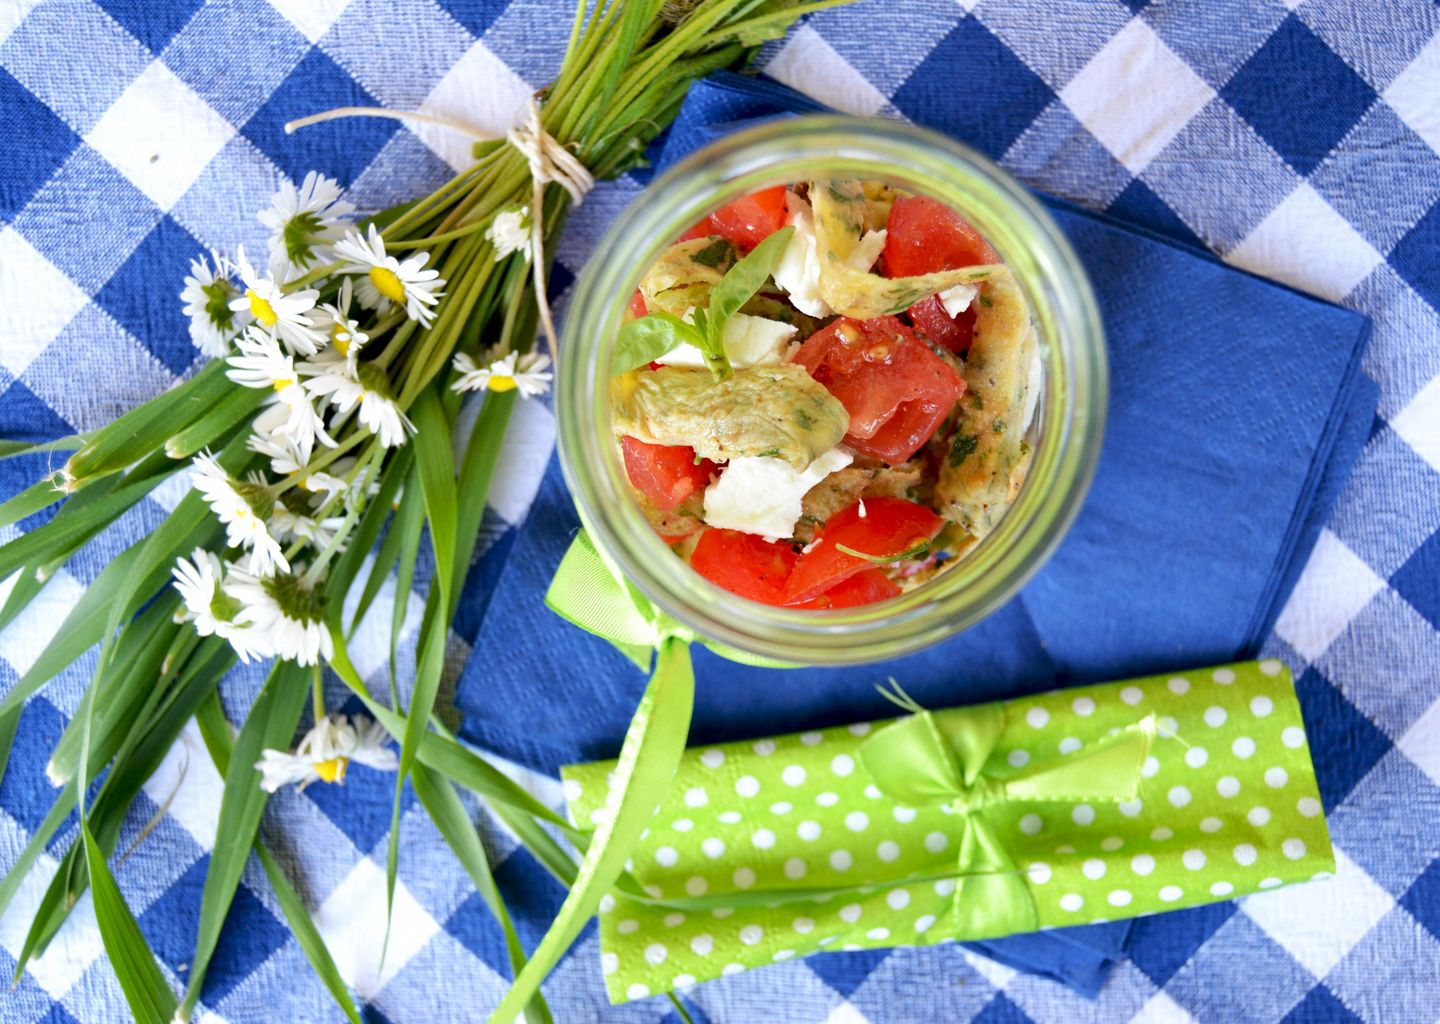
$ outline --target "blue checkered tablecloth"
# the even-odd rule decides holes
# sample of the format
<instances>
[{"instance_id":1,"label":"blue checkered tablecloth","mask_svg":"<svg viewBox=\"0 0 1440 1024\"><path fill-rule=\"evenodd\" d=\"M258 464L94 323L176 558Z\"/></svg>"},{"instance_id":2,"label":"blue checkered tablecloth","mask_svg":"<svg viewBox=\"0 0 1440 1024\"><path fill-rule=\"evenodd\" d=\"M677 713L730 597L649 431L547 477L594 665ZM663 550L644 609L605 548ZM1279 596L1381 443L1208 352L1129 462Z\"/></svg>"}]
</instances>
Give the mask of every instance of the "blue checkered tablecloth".
<instances>
[{"instance_id":1,"label":"blue checkered tablecloth","mask_svg":"<svg viewBox=\"0 0 1440 1024\"><path fill-rule=\"evenodd\" d=\"M724 979L695 989L696 1019L718 1024L1084 1021L1435 1021L1440 1011L1440 183L1440 7L1432 0L868 0L813 17L761 57L770 74L839 108L895 116L948 99L944 128L986 150L1026 182L1214 250L1232 263L1369 312L1376 325L1365 369L1381 386L1379 414L1365 452L1266 649L1293 667L1337 851L1338 875L1321 883L1140 921L1134 951L1094 1002L953 947L825 955ZM465 145L439 132L359 120L283 136L285 120L336 105L381 103L499 128L558 65L571 11L562 0L0 0L0 437L39 437L92 428L172 384L196 365L178 297L189 260L207 248L264 250L264 229L254 218L280 180L315 168L338 177L361 208L379 208L437 184L465 161ZM264 831L310 904L343 974L376 1022L476 1020L506 986L505 950L484 906L413 799L402 816L402 863L389 956L379 961L391 779L358 767L344 787L318 786L272 800ZM177 988L185 980L221 786L192 727L143 791L119 844L118 881ZM204 993L205 1021L340 1021L288 932L268 886L253 863L242 884ZM86 897L49 950L0 1001L0 1021L96 1022L127 1019ZM90 672L85 658L28 704L0 797L0 868L11 864L53 797L42 767ZM0 635L0 690L27 668L82 589L118 550L157 524L181 491L167 485L62 570L20 621ZM554 437L548 410L522 402L485 523L485 543L501 553L532 498ZM608 1007L592 928L546 986L558 1022L675 1020L663 999ZM529 945L562 895L506 833L487 825L486 838ZM573 217L559 256L563 274L577 272L605 224L641 187L628 179L601 186ZM0 923L0 968L7 972L72 829L62 832ZM40 475L43 457L6 464L0 497ZM236 672L224 694L237 717L259 684L254 673ZM352 652L362 671L380 673L385 655L379 629ZM452 639L452 670L468 657L477 622L462 612ZM519 773L543 798L560 803L555 782ZM390 593L373 613L388 623ZM484 562L470 585L484 591Z\"/></svg>"}]
</instances>

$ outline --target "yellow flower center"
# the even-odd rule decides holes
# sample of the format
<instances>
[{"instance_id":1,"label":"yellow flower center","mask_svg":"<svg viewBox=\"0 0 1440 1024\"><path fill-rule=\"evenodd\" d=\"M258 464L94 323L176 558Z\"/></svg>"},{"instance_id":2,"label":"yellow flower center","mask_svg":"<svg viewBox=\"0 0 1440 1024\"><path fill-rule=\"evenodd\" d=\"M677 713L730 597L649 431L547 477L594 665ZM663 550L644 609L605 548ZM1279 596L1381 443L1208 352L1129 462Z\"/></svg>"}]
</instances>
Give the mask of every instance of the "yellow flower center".
<instances>
[{"instance_id":1,"label":"yellow flower center","mask_svg":"<svg viewBox=\"0 0 1440 1024\"><path fill-rule=\"evenodd\" d=\"M348 758L341 756L317 763L312 767L323 781L327 783L343 783L348 765Z\"/></svg>"},{"instance_id":2,"label":"yellow flower center","mask_svg":"<svg viewBox=\"0 0 1440 1024\"><path fill-rule=\"evenodd\" d=\"M344 357L348 358L350 344L352 336L351 332L339 323L334 323L331 329L331 337L336 350Z\"/></svg>"},{"instance_id":3,"label":"yellow flower center","mask_svg":"<svg viewBox=\"0 0 1440 1024\"><path fill-rule=\"evenodd\" d=\"M376 266L369 269L369 279L380 294L396 304L402 304L405 300L405 292L403 284L395 273L386 267Z\"/></svg>"},{"instance_id":4,"label":"yellow flower center","mask_svg":"<svg viewBox=\"0 0 1440 1024\"><path fill-rule=\"evenodd\" d=\"M496 375L490 377L487 385L490 390L497 392L504 392L514 390L517 386L514 377L505 375Z\"/></svg>"},{"instance_id":5,"label":"yellow flower center","mask_svg":"<svg viewBox=\"0 0 1440 1024\"><path fill-rule=\"evenodd\" d=\"M272 386L276 392L282 392L288 387L295 384L295 380L287 378L281 378L273 380Z\"/></svg>"},{"instance_id":6,"label":"yellow flower center","mask_svg":"<svg viewBox=\"0 0 1440 1024\"><path fill-rule=\"evenodd\" d=\"M269 301L262 297L253 289L247 289L246 296L249 300L251 313L257 322L266 327L273 327L278 320L278 315Z\"/></svg>"}]
</instances>

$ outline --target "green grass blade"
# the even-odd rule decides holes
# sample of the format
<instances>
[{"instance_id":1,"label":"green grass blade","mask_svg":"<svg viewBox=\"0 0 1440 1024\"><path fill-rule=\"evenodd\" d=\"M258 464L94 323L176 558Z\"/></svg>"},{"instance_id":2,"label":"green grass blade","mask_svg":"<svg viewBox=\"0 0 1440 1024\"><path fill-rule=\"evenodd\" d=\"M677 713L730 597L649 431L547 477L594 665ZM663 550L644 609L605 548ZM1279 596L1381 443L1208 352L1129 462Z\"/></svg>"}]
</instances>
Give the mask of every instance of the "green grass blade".
<instances>
[{"instance_id":1,"label":"green grass blade","mask_svg":"<svg viewBox=\"0 0 1440 1024\"><path fill-rule=\"evenodd\" d=\"M238 424L249 419L259 407L266 392L246 387L233 387L210 409L188 426L169 437L164 444L164 455L173 460L188 459L203 449L212 447Z\"/></svg>"},{"instance_id":2,"label":"green grass blade","mask_svg":"<svg viewBox=\"0 0 1440 1024\"><path fill-rule=\"evenodd\" d=\"M59 489L51 476L47 475L39 481L31 485L0 504L0 527L9 526L64 499L66 495L64 491Z\"/></svg>"},{"instance_id":3,"label":"green grass blade","mask_svg":"<svg viewBox=\"0 0 1440 1024\"><path fill-rule=\"evenodd\" d=\"M0 715L0 784L2 784L8 764L8 760L13 746L13 742L19 723L21 708L16 708Z\"/></svg>"},{"instance_id":4,"label":"green grass blade","mask_svg":"<svg viewBox=\"0 0 1440 1024\"><path fill-rule=\"evenodd\" d=\"M70 784L57 791L55 800L46 816L31 835L25 846L0 883L0 916L4 915L24 879L38 857L44 850L64 822L73 806L75 798L75 786Z\"/></svg>"},{"instance_id":5,"label":"green grass blade","mask_svg":"<svg viewBox=\"0 0 1440 1024\"><path fill-rule=\"evenodd\" d=\"M465 500L459 504L457 523L457 545L454 574L457 585L451 599L450 616L454 616L465 577L469 569L486 505L489 487L501 452L505 434L516 401L514 393L487 393L467 443L460 470L458 492Z\"/></svg>"},{"instance_id":6,"label":"green grass blade","mask_svg":"<svg viewBox=\"0 0 1440 1024\"><path fill-rule=\"evenodd\" d=\"M7 440L0 440L0 460L31 454L37 454L50 451L73 450L82 446L85 439L80 435L71 435L46 442L30 442Z\"/></svg>"},{"instance_id":7,"label":"green grass blade","mask_svg":"<svg viewBox=\"0 0 1440 1024\"><path fill-rule=\"evenodd\" d=\"M350 589L362 566L365 557L369 553L391 513L396 496L408 475L413 453L408 445L391 455L382 472L379 488L352 534L346 549L332 565L326 583L327 592L332 596L328 620L333 624L340 624L343 614L344 596Z\"/></svg>"},{"instance_id":8,"label":"green grass blade","mask_svg":"<svg viewBox=\"0 0 1440 1024\"><path fill-rule=\"evenodd\" d=\"M38 596L53 577L53 571L42 576L28 566L21 570L3 604L0 608L0 633L4 630Z\"/></svg>"}]
</instances>

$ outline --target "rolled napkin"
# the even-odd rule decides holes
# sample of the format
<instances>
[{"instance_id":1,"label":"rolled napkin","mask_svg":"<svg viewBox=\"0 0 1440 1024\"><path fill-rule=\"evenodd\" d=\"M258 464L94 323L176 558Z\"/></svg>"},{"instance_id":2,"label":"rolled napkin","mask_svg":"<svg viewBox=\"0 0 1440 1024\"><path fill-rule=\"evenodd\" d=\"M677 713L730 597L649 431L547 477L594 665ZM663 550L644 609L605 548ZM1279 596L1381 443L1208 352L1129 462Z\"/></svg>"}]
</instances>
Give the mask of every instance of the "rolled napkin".
<instances>
[{"instance_id":1,"label":"rolled napkin","mask_svg":"<svg viewBox=\"0 0 1440 1024\"><path fill-rule=\"evenodd\" d=\"M608 996L617 1003L823 950L928 945L1123 918L1208 903L1325 876L1335 866L1291 676L1279 661L1261 661L1066 690L933 713L901 698L906 717L691 749L631 864L634 887L609 894L601 905L600 935ZM574 823L589 827L602 812L612 761L566 766L563 773Z\"/></svg>"}]
</instances>

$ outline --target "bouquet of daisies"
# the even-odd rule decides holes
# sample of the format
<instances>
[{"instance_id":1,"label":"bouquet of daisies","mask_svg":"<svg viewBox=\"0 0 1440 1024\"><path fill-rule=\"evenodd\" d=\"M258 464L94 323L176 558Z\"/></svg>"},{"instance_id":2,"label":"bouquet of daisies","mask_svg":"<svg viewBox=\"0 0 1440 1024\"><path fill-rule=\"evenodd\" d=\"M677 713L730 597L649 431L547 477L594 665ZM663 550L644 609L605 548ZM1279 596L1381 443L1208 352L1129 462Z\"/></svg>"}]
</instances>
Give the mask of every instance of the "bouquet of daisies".
<instances>
[{"instance_id":1,"label":"bouquet of daisies","mask_svg":"<svg viewBox=\"0 0 1440 1024\"><path fill-rule=\"evenodd\" d=\"M187 381L94 432L38 445L0 442L0 457L43 451L64 464L0 506L0 529L59 504L45 522L0 546L1 630L9 626L68 560L169 478L186 473L190 488L160 525L118 555L94 578L52 640L0 702L0 772L26 699L98 645L86 694L49 759L55 803L0 884L0 913L74 810L80 826L32 919L16 972L45 950L87 887L91 891L104 945L137 1021L189 1020L246 862L255 853L304 952L348 1019L359 1014L302 900L258 835L266 798L283 786L342 782L352 760L397 773L386 877L393 898L401 788L407 780L503 927L518 983L495 1017L548 1020L538 983L584 922L562 919L530 963L499 897L461 789L477 795L563 883L587 886L590 839L450 736L434 713L450 624L476 543L487 490L514 402L547 390L554 352L543 270L567 211L593 178L613 177L640 161L648 141L673 119L690 81L718 69L741 66L761 41L781 35L800 15L847 0L581 0L559 74L507 139L476 140L473 165L426 197L370 216L358 216L335 182L315 174L283 188L260 218L272 233L265 259L241 250L195 261L182 296L195 345L211 360ZM185 992L178 996L148 947L108 867L130 806L187 723L194 720L226 784ZM394 580L389 693L371 694L351 664L346 644L389 580ZM433 560L407 701L398 692L395 651L422 544ZM264 683L240 722L229 721L217 687L235 661L270 663ZM328 669L353 691L370 717L329 715L322 685ZM485 393L467 437L455 438L462 397L471 390ZM315 725L294 742L307 702ZM548 355L533 350L541 332L551 341Z\"/></svg>"}]
</instances>

